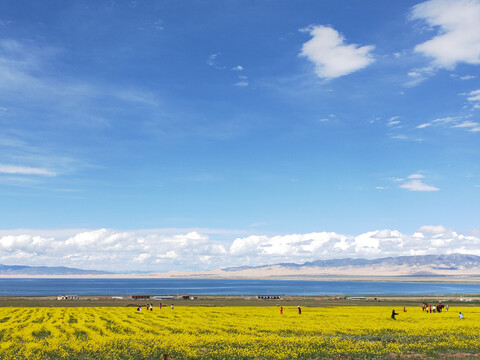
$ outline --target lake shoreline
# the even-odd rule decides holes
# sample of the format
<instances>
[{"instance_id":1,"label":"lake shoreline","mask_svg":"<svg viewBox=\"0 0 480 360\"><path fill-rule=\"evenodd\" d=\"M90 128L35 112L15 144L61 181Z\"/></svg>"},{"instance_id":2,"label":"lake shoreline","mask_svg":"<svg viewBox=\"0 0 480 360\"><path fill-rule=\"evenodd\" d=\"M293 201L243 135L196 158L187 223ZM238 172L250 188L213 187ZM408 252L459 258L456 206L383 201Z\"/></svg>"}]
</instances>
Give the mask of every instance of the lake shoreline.
<instances>
[{"instance_id":1,"label":"lake shoreline","mask_svg":"<svg viewBox=\"0 0 480 360\"><path fill-rule=\"evenodd\" d=\"M87 275L12 275L0 274L0 279L141 279L145 280L152 279L170 279L213 280L276 280L283 281L287 280L298 281L346 281L369 282L386 282L445 283L453 283L480 284L480 276L475 275L429 276L390 276L392 275L380 276L322 275L308 275L302 276L294 275L288 276L284 275L272 276L252 276L248 277L242 276L232 276L228 277L220 276L214 276L203 274L198 274L186 276L183 274L169 274L168 276L164 273L160 274L152 273L140 274L109 274Z\"/></svg>"}]
</instances>

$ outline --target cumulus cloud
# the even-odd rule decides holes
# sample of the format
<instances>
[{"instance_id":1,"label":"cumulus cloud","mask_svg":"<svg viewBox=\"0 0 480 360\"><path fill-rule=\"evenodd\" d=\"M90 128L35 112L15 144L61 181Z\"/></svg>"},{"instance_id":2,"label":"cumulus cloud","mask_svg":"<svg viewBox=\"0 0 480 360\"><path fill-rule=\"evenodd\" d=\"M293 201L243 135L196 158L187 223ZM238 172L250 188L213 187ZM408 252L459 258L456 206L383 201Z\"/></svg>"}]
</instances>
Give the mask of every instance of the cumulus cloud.
<instances>
[{"instance_id":1,"label":"cumulus cloud","mask_svg":"<svg viewBox=\"0 0 480 360\"><path fill-rule=\"evenodd\" d=\"M328 232L323 232L304 234L296 234L272 236L252 236L235 239L230 248L230 255L245 258L249 265L260 264L269 264L281 262L294 262L298 263L322 259L345 258L373 258L393 256L429 254L445 254L459 252L465 253L465 249L470 249L466 253L480 254L480 238L473 236L466 236L446 229L442 226L422 226L412 235L404 234L396 230L376 230L354 236Z\"/></svg>"},{"instance_id":2,"label":"cumulus cloud","mask_svg":"<svg viewBox=\"0 0 480 360\"><path fill-rule=\"evenodd\" d=\"M318 77L326 79L331 79L346 75L366 67L375 61L370 52L374 49L374 45L363 46L359 46L355 44L346 44L343 36L337 31L331 27L319 25L321 26L313 26L301 31L308 31L313 38L303 44L300 56L306 57L315 64L315 71Z\"/></svg>"},{"instance_id":3,"label":"cumulus cloud","mask_svg":"<svg viewBox=\"0 0 480 360\"><path fill-rule=\"evenodd\" d=\"M458 0L454 1L446 0L429 0L413 7L411 15L412 19L424 21L427 25L437 30L437 35L427 41L416 46L415 51L433 59L432 65L438 68L444 68L453 69L458 63L464 63L476 65L480 63L480 0Z\"/></svg>"},{"instance_id":4,"label":"cumulus cloud","mask_svg":"<svg viewBox=\"0 0 480 360\"><path fill-rule=\"evenodd\" d=\"M427 225L421 227L412 235L404 234L396 230L385 229L371 231L357 235L348 235L331 232L318 232L269 236L265 235L252 235L221 242L210 238L209 234L198 231L190 231L175 233L167 230L142 230L125 232L106 229L83 231L64 237L65 231L60 230L57 237L54 231L45 232L25 231L24 235L17 230L8 235L8 230L0 231L0 263L8 264L64 266L125 272L135 271L204 270L246 265L258 265L291 262L300 263L322 259L355 258L374 258L392 256L430 254L445 254L459 252L480 255L480 238L474 234L468 235L459 234L440 225Z\"/></svg>"},{"instance_id":5,"label":"cumulus cloud","mask_svg":"<svg viewBox=\"0 0 480 360\"><path fill-rule=\"evenodd\" d=\"M198 260L201 256L215 256L219 266L227 251L223 245L210 239L208 235L194 231L178 234L173 234L149 231L121 232L105 229L78 232L66 238L37 236L31 233L7 235L0 236L0 263L34 265L51 265L99 269L116 271L157 270L167 271L176 268L197 268L202 265Z\"/></svg>"}]
</instances>

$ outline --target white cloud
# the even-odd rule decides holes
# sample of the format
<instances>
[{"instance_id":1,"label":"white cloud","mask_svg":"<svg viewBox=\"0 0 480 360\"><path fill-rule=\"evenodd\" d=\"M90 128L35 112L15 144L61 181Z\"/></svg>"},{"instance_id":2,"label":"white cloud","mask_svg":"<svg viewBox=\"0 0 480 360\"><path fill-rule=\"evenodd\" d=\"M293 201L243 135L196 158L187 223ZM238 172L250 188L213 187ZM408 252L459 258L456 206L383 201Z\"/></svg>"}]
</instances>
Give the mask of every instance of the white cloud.
<instances>
[{"instance_id":1,"label":"white cloud","mask_svg":"<svg viewBox=\"0 0 480 360\"><path fill-rule=\"evenodd\" d=\"M438 188L424 183L420 180L412 180L400 185L400 188L406 189L412 191L429 192L433 191L437 191L440 189Z\"/></svg>"},{"instance_id":2,"label":"white cloud","mask_svg":"<svg viewBox=\"0 0 480 360\"><path fill-rule=\"evenodd\" d=\"M242 71L244 70L243 66L239 65L238 65L234 67L233 66L232 70L237 71Z\"/></svg>"},{"instance_id":3,"label":"white cloud","mask_svg":"<svg viewBox=\"0 0 480 360\"><path fill-rule=\"evenodd\" d=\"M217 57L221 54L219 53L214 53L209 56L207 60L207 64L210 66L216 66L216 61Z\"/></svg>"},{"instance_id":4,"label":"white cloud","mask_svg":"<svg viewBox=\"0 0 480 360\"><path fill-rule=\"evenodd\" d=\"M266 236L253 236L235 239L230 249L230 255L245 258L248 265L269 264L281 262L294 262L299 263L321 259L350 258L372 258L407 255L452 253L457 252L465 252L464 248L470 248L469 253L480 254L480 239L474 236L467 236L446 230L443 226L423 226L412 235L407 235L395 230L376 230L353 236L329 232L302 234L279 235L270 237ZM237 252L239 246L243 248L241 252Z\"/></svg>"},{"instance_id":5,"label":"white cloud","mask_svg":"<svg viewBox=\"0 0 480 360\"><path fill-rule=\"evenodd\" d=\"M475 128L480 126L480 123L475 122L471 121L465 121L461 123L453 126L455 128Z\"/></svg>"},{"instance_id":6,"label":"white cloud","mask_svg":"<svg viewBox=\"0 0 480 360\"><path fill-rule=\"evenodd\" d=\"M201 266L200 257L216 257L215 265L219 266L227 253L225 246L219 242L211 240L208 235L194 231L172 234L167 230L161 231L135 231L121 232L105 229L82 231L65 238L61 238L62 231L59 231L59 237L52 236L48 237L37 235L31 235L33 231L23 234L12 232L12 235L4 235L0 236L0 263L33 265L64 266L84 268L93 268L116 271L151 270L158 270L167 271L176 268L197 268ZM9 231L2 231L3 234Z\"/></svg>"},{"instance_id":7,"label":"white cloud","mask_svg":"<svg viewBox=\"0 0 480 360\"><path fill-rule=\"evenodd\" d=\"M374 45L362 46L360 47L355 44L345 44L345 39L340 33L331 27L323 26L313 26L302 30L309 32L313 38L303 44L300 55L306 57L315 64L315 71L318 77L326 79L331 79L346 75L366 67L375 61L370 53L374 49Z\"/></svg>"},{"instance_id":8,"label":"white cloud","mask_svg":"<svg viewBox=\"0 0 480 360\"><path fill-rule=\"evenodd\" d=\"M21 166L8 165L4 165L0 164L0 173L9 174L33 175L52 176L56 176L55 172L50 171L46 169L40 168Z\"/></svg>"},{"instance_id":9,"label":"white cloud","mask_svg":"<svg viewBox=\"0 0 480 360\"><path fill-rule=\"evenodd\" d=\"M300 263L322 259L355 258L373 258L405 255L464 252L480 255L480 237L473 235L464 235L451 231L440 225L435 226L429 225L420 227L413 235L407 235L395 230L386 229L371 231L354 236L330 232L315 232L303 234L290 234L270 236L264 235L252 235L222 242L209 238L216 231L201 232L195 231L173 232L169 229L152 229L125 232L105 229L82 231L68 235L71 231L62 230L54 231L26 231L0 231L0 263L9 264L64 266L127 272L134 271L204 270L234 266L272 264L283 262Z\"/></svg>"},{"instance_id":10,"label":"white cloud","mask_svg":"<svg viewBox=\"0 0 480 360\"><path fill-rule=\"evenodd\" d=\"M447 232L447 231L444 226L439 225L439 226L426 225L421 227L417 230L418 233L427 234L437 235L438 234L443 234Z\"/></svg>"},{"instance_id":11,"label":"white cloud","mask_svg":"<svg viewBox=\"0 0 480 360\"><path fill-rule=\"evenodd\" d=\"M438 29L436 36L429 40L416 46L415 51L423 54L434 59L432 63L434 67L452 69L459 63L475 64L480 64L480 1L476 0L429 0L413 7L412 14L412 19L425 21L430 27Z\"/></svg>"},{"instance_id":12,"label":"white cloud","mask_svg":"<svg viewBox=\"0 0 480 360\"><path fill-rule=\"evenodd\" d=\"M240 81L236 83L235 82L234 86L241 87L246 87L250 84L246 81Z\"/></svg>"},{"instance_id":13,"label":"white cloud","mask_svg":"<svg viewBox=\"0 0 480 360\"><path fill-rule=\"evenodd\" d=\"M390 181L398 184L399 188L405 189L411 191L429 192L433 191L437 191L440 189L432 185L424 184L423 180L425 177L423 174L415 173L408 176L407 179L399 178L389 178Z\"/></svg>"},{"instance_id":14,"label":"white cloud","mask_svg":"<svg viewBox=\"0 0 480 360\"><path fill-rule=\"evenodd\" d=\"M417 129L423 129L429 127L440 127L461 128L465 129L471 132L475 132L480 131L480 123L468 120L472 116L470 115L466 116L462 116L439 118L416 126ZM469 94L473 94L472 99L478 96L480 101L480 89L477 95L476 91ZM476 101L472 100L470 101Z\"/></svg>"},{"instance_id":15,"label":"white cloud","mask_svg":"<svg viewBox=\"0 0 480 360\"><path fill-rule=\"evenodd\" d=\"M467 100L473 102L475 102L480 101L480 89L478 90L474 90L467 94L468 95Z\"/></svg>"},{"instance_id":16,"label":"white cloud","mask_svg":"<svg viewBox=\"0 0 480 360\"><path fill-rule=\"evenodd\" d=\"M407 74L408 76L411 80L405 83L404 85L408 87L412 87L417 85L425 80L430 76L431 76L435 73L435 69L431 66L425 66L427 67L417 68L412 70Z\"/></svg>"},{"instance_id":17,"label":"white cloud","mask_svg":"<svg viewBox=\"0 0 480 360\"><path fill-rule=\"evenodd\" d=\"M419 125L415 128L422 129L428 127L432 125L432 123L424 123Z\"/></svg>"},{"instance_id":18,"label":"white cloud","mask_svg":"<svg viewBox=\"0 0 480 360\"><path fill-rule=\"evenodd\" d=\"M394 126L399 127L398 125L402 122L399 120L400 116L394 116L390 118L389 118L387 122L387 126L391 127Z\"/></svg>"}]
</instances>

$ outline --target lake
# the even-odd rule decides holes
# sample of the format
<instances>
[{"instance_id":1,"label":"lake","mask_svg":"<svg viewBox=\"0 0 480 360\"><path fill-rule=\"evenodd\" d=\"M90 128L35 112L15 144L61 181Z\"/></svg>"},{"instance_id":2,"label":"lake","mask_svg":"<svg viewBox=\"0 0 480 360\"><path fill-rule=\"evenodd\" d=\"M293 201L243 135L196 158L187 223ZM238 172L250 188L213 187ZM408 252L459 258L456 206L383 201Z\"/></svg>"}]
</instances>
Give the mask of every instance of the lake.
<instances>
[{"instance_id":1,"label":"lake","mask_svg":"<svg viewBox=\"0 0 480 360\"><path fill-rule=\"evenodd\" d=\"M351 281L278 280L243 280L221 279L37 279L23 279L0 279L0 296L47 296L65 294L88 295L131 295L135 294L162 295L175 295L179 294L200 295L256 295L260 294L281 295L413 295L428 294L432 295L465 294L480 294L480 284L452 283L387 282Z\"/></svg>"}]
</instances>

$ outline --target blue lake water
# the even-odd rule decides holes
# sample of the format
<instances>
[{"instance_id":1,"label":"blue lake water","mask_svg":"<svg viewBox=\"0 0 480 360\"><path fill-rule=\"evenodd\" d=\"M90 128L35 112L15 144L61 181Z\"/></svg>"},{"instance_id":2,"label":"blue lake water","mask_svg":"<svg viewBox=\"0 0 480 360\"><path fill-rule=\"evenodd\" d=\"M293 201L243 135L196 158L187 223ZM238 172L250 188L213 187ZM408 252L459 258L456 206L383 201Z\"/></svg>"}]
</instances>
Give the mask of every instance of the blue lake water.
<instances>
[{"instance_id":1,"label":"blue lake water","mask_svg":"<svg viewBox=\"0 0 480 360\"><path fill-rule=\"evenodd\" d=\"M265 280L238 280L216 279L0 279L0 296L40 296L66 294L89 295L130 295L134 294L167 295L187 294L192 295L256 295L260 294L281 295L404 295L427 294L436 295L461 294L480 294L480 284L449 283L385 282L341 281Z\"/></svg>"}]
</instances>

